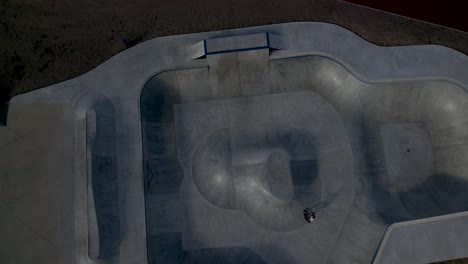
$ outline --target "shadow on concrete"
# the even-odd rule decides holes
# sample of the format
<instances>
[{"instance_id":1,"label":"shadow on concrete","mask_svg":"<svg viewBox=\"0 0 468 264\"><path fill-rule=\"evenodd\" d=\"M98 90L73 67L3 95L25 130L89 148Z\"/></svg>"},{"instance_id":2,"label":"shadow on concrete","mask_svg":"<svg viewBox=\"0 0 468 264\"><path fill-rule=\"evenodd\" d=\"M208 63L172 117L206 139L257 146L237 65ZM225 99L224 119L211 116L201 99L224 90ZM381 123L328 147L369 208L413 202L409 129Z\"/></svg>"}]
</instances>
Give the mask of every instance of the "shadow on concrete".
<instances>
[{"instance_id":1,"label":"shadow on concrete","mask_svg":"<svg viewBox=\"0 0 468 264\"><path fill-rule=\"evenodd\" d=\"M95 131L87 131L88 142L91 147L91 182L98 237L98 242L90 238L89 251L90 257L94 259L110 259L117 255L120 243L120 220L116 151L116 131L114 111L112 103L106 99L95 104L87 115L88 122L95 123L89 127Z\"/></svg>"},{"instance_id":2,"label":"shadow on concrete","mask_svg":"<svg viewBox=\"0 0 468 264\"><path fill-rule=\"evenodd\" d=\"M468 210L468 185L468 181L446 174L434 174L425 181L417 186L406 192L402 192L398 193L399 197L407 211L410 212L414 219L423 218L439 215L455 213Z\"/></svg>"},{"instance_id":3,"label":"shadow on concrete","mask_svg":"<svg viewBox=\"0 0 468 264\"><path fill-rule=\"evenodd\" d=\"M0 126L6 126L7 122L8 109L9 107L10 94L12 90L12 87L5 82L0 80Z\"/></svg>"},{"instance_id":4,"label":"shadow on concrete","mask_svg":"<svg viewBox=\"0 0 468 264\"><path fill-rule=\"evenodd\" d=\"M174 86L164 80L157 75L156 75L147 82L144 87L141 94L140 99L140 106L141 116L142 122L152 122L156 123L167 122L173 122L174 118L173 105L179 103L180 103L180 96L175 90Z\"/></svg>"},{"instance_id":5,"label":"shadow on concrete","mask_svg":"<svg viewBox=\"0 0 468 264\"><path fill-rule=\"evenodd\" d=\"M176 147L174 125L174 109L173 105L180 102L180 98L172 85L156 75L145 84L140 97L140 106L142 133L145 205L147 241L147 253L148 263L192 263L187 261L187 252L183 251L181 233L174 233L174 226L182 221L182 214L177 213L178 209L169 210L174 216L161 215L169 212L162 210L172 204L177 204L179 189L183 179L183 172L176 155ZM174 220L169 223L160 217ZM151 234L152 230L158 230L159 234Z\"/></svg>"},{"instance_id":6,"label":"shadow on concrete","mask_svg":"<svg viewBox=\"0 0 468 264\"><path fill-rule=\"evenodd\" d=\"M424 218L453 213L464 211L468 211L468 181L462 179L452 175L444 174L434 174L427 177L424 181L405 191L389 191L384 185L381 175L384 161L380 157L377 144L377 140L373 140L375 137L371 135L367 126L363 123L361 135L363 139L363 144L365 165L369 170L367 181L371 184L371 193L375 202L375 210L380 218L387 224ZM411 178L410 174L407 178Z\"/></svg>"},{"instance_id":7,"label":"shadow on concrete","mask_svg":"<svg viewBox=\"0 0 468 264\"><path fill-rule=\"evenodd\" d=\"M266 264L268 263L252 250L244 247L231 247L209 248L187 251L183 250L181 233L169 233L160 235L152 236L148 238L148 251L153 252L154 253L148 255L148 260L149 264L169 263L179 264L217 264L221 263L226 264Z\"/></svg>"},{"instance_id":8,"label":"shadow on concrete","mask_svg":"<svg viewBox=\"0 0 468 264\"><path fill-rule=\"evenodd\" d=\"M273 244L264 244L266 245L257 246L256 249L262 252L266 252L268 255L270 259L274 259L277 263L300 264L301 262L294 257L294 256L287 252L281 247L277 245Z\"/></svg>"}]
</instances>

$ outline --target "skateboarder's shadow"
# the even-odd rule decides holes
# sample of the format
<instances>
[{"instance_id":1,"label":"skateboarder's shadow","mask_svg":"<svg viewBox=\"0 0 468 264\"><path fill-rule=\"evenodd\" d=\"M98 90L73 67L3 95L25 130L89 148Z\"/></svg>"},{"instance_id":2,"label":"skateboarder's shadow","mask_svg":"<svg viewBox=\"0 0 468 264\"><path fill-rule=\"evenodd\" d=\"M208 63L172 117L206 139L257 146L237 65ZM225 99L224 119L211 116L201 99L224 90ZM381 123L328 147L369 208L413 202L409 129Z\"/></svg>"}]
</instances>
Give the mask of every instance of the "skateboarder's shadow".
<instances>
[{"instance_id":1,"label":"skateboarder's shadow","mask_svg":"<svg viewBox=\"0 0 468 264\"><path fill-rule=\"evenodd\" d=\"M317 214L322 209L326 207L332 203L334 201L335 201L338 195L338 193L335 193L327 199L319 202L315 204L310 207L309 207L313 212Z\"/></svg>"}]
</instances>

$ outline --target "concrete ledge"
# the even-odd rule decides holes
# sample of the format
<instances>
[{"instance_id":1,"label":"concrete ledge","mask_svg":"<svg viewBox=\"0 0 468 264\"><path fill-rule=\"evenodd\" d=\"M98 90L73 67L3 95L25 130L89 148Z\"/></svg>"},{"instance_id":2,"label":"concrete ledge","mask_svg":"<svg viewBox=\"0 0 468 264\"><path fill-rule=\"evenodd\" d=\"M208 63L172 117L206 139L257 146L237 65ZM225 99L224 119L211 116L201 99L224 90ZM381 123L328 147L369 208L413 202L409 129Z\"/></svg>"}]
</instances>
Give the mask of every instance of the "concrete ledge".
<instances>
[{"instance_id":1,"label":"concrete ledge","mask_svg":"<svg viewBox=\"0 0 468 264\"><path fill-rule=\"evenodd\" d=\"M266 32L267 33L262 33L232 36L219 38L206 39L195 44L191 45L186 48L191 59L197 59L206 57L208 55L212 55L224 53L237 52L262 49L286 49L288 46L288 42L287 37Z\"/></svg>"},{"instance_id":2,"label":"concrete ledge","mask_svg":"<svg viewBox=\"0 0 468 264\"><path fill-rule=\"evenodd\" d=\"M207 55L214 54L229 52L234 52L240 50L249 50L254 49L269 48L269 38L268 33L259 33L261 34L256 34L236 36L221 38L209 39L205 40L205 51Z\"/></svg>"},{"instance_id":3,"label":"concrete ledge","mask_svg":"<svg viewBox=\"0 0 468 264\"><path fill-rule=\"evenodd\" d=\"M387 230L384 236L374 259L373 263L429 263L451 259L464 258L468 256L468 251L465 249L468 244L468 212L463 212L459 213L451 214L446 215L392 224Z\"/></svg>"}]
</instances>

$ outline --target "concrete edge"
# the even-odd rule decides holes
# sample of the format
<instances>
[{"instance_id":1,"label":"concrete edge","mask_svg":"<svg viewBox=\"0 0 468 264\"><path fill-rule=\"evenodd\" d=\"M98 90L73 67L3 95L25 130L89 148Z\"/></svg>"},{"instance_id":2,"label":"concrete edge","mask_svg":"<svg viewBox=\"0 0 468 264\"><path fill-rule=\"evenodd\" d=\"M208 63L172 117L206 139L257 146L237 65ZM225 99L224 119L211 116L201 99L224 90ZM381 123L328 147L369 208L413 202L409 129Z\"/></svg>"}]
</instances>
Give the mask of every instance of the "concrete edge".
<instances>
[{"instance_id":1,"label":"concrete edge","mask_svg":"<svg viewBox=\"0 0 468 264\"><path fill-rule=\"evenodd\" d=\"M443 81L448 82L459 87L468 93L468 84L464 84L456 79L444 76L435 76L417 77L409 78L401 77L403 78L375 79L370 79L358 72L351 66L347 63L333 55L324 52L306 51L282 50L273 51L270 56L270 61L288 59L310 57L320 57L328 59L338 64L352 75L357 79L362 82L369 84L382 84L396 82L426 81Z\"/></svg>"},{"instance_id":2,"label":"concrete edge","mask_svg":"<svg viewBox=\"0 0 468 264\"><path fill-rule=\"evenodd\" d=\"M468 210L463 212L455 213L432 217L414 220L395 223L388 226L382 239L377 250L374 258L372 263L379 263L380 258L389 238L392 234L393 231L401 227L415 225L427 223L440 221L444 221L461 217L465 217L468 216Z\"/></svg>"}]
</instances>

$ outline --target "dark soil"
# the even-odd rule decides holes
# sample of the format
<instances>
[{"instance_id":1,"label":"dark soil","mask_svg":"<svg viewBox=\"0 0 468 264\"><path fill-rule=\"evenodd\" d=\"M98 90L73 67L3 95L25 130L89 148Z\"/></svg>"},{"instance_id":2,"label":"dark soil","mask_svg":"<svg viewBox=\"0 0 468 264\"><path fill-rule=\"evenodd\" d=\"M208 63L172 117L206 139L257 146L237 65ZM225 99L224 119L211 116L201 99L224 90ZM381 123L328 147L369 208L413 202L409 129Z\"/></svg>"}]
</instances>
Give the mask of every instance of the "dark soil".
<instances>
[{"instance_id":1,"label":"dark soil","mask_svg":"<svg viewBox=\"0 0 468 264\"><path fill-rule=\"evenodd\" d=\"M122 39L126 38L129 46L145 40L159 36L216 30L295 21L320 21L333 23L348 28L370 42L383 46L429 44L444 45L468 54L468 34L442 27L370 9L339 1L315 0L201 0L197 1L189 0L97 0L93 1L83 0L1 0L0 8L0 79L12 85L8 96L20 94L78 76L92 69L104 61L126 48Z\"/></svg>"}]
</instances>

